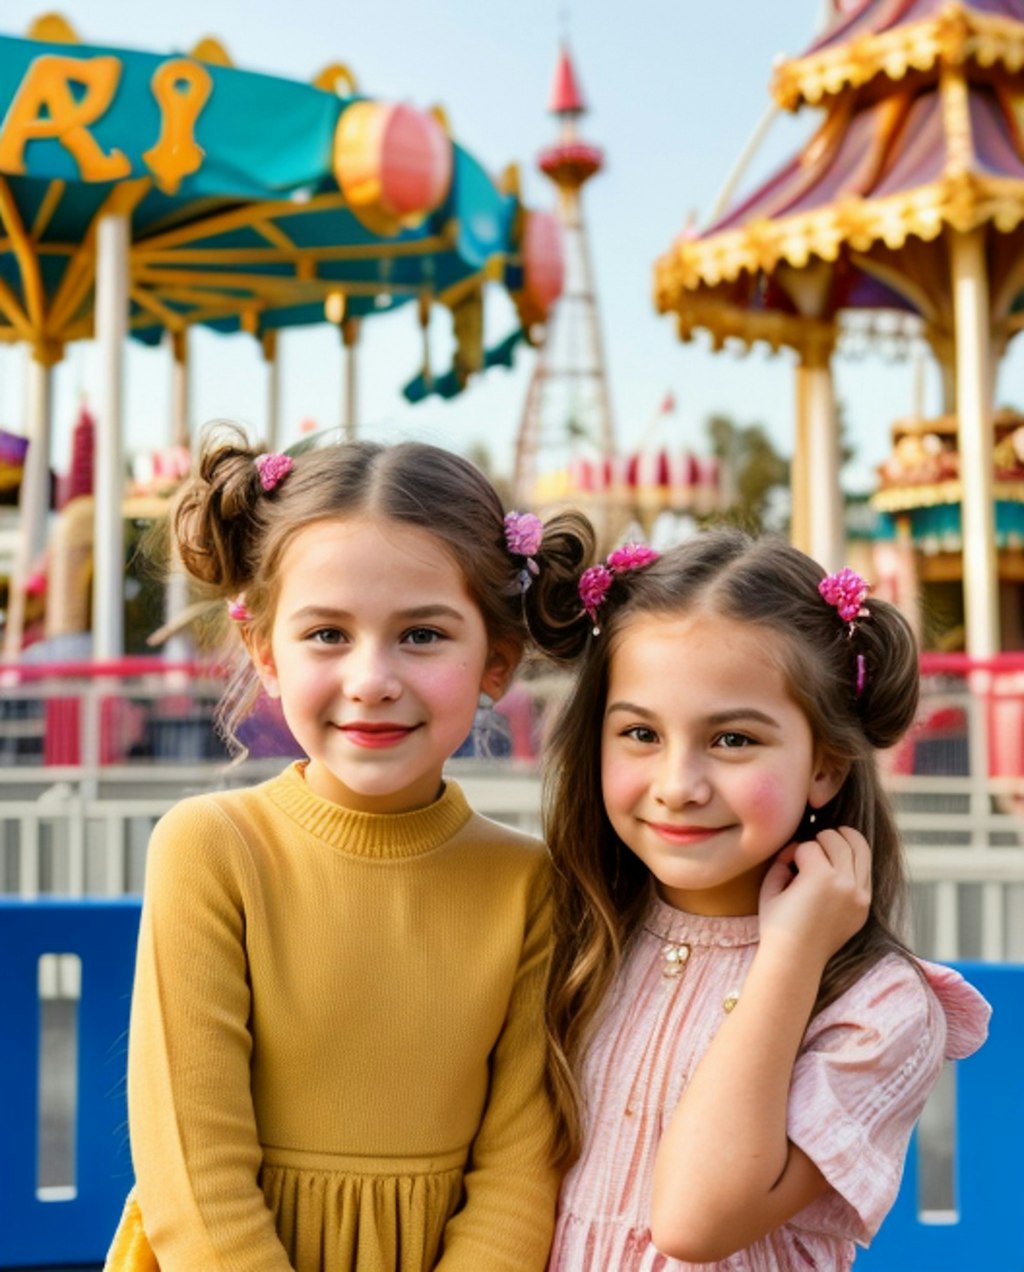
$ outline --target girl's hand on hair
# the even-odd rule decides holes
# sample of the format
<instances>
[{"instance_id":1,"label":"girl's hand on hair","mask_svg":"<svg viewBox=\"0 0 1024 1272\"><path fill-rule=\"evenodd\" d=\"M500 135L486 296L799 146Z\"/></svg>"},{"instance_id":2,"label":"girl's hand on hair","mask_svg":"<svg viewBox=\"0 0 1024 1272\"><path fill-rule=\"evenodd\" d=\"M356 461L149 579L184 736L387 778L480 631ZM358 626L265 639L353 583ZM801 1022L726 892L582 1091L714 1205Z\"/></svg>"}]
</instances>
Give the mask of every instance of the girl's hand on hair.
<instances>
[{"instance_id":1,"label":"girl's hand on hair","mask_svg":"<svg viewBox=\"0 0 1024 1272\"><path fill-rule=\"evenodd\" d=\"M871 899L871 849L862 834L850 827L822 830L813 841L789 845L777 855L762 884L759 903L760 943L797 944L805 956L816 951L824 962L860 930L868 916Z\"/></svg>"}]
</instances>

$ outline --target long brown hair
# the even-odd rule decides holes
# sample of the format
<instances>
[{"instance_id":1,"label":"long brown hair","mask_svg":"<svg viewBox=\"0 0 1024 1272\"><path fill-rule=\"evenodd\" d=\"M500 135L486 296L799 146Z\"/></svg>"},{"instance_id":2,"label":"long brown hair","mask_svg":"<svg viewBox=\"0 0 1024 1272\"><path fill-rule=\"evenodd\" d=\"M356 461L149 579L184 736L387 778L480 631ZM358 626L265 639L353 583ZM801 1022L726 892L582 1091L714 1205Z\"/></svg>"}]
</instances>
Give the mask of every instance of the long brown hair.
<instances>
[{"instance_id":1,"label":"long brown hair","mask_svg":"<svg viewBox=\"0 0 1024 1272\"><path fill-rule=\"evenodd\" d=\"M897 742L913 721L918 701L918 653L910 627L893 605L870 598L868 616L857 620L854 634L817 592L824 570L786 542L724 529L701 533L642 570L617 576L600 612L601 634L594 636L585 617L534 633L555 656L579 663L574 685L550 739L544 790L545 834L554 864L555 942L547 1002L548 1080L558 1119L558 1145L563 1166L572 1163L581 1148L580 1068L599 1011L650 896L651 873L612 830L602 799L600 748L610 664L632 618L640 614L675 615L700 611L763 628L766 646L777 656L791 696L807 719L822 755L847 773L840 789L822 812L830 824L854 826L872 846L872 901L868 922L826 965L815 1010L834 1000L887 951L906 951L900 936L907 891L902 849L893 813L879 780L875 752ZM866 680L859 696L856 691L858 654L863 658Z\"/></svg>"}]
</instances>

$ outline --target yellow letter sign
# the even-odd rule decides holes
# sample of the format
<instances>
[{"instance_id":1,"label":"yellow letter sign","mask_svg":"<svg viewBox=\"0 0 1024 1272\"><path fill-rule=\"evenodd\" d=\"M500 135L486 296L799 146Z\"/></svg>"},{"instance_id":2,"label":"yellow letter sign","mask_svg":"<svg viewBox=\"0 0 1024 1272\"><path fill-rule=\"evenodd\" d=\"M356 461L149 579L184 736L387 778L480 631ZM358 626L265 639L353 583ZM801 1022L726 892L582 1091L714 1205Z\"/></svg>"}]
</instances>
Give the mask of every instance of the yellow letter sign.
<instances>
[{"instance_id":1,"label":"yellow letter sign","mask_svg":"<svg viewBox=\"0 0 1024 1272\"><path fill-rule=\"evenodd\" d=\"M29 140L54 139L64 146L77 162L82 179L89 181L111 181L127 176L131 169L130 160L119 150L104 153L88 129L109 107L120 79L121 62L113 56L101 56L87 60L48 54L34 59L0 129L0 171L24 174L24 149ZM70 89L70 83L81 84L86 89L80 100L76 100Z\"/></svg>"}]
</instances>

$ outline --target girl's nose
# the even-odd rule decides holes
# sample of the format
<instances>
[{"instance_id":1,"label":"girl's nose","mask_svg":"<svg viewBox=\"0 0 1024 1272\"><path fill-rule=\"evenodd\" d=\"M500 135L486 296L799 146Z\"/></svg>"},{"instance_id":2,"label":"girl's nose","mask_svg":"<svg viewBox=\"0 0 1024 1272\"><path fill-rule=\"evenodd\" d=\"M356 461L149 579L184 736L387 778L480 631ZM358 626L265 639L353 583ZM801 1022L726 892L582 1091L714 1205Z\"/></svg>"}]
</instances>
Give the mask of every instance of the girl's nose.
<instances>
[{"instance_id":1,"label":"girl's nose","mask_svg":"<svg viewBox=\"0 0 1024 1272\"><path fill-rule=\"evenodd\" d=\"M353 648L344 660L343 675L343 693L349 700L363 702L394 701L401 694L401 684L385 651L367 644Z\"/></svg>"},{"instance_id":2,"label":"girl's nose","mask_svg":"<svg viewBox=\"0 0 1024 1272\"><path fill-rule=\"evenodd\" d=\"M657 802L668 808L680 809L692 804L705 805L711 797L712 788L704 767L696 756L668 754L659 769L652 792Z\"/></svg>"}]
</instances>

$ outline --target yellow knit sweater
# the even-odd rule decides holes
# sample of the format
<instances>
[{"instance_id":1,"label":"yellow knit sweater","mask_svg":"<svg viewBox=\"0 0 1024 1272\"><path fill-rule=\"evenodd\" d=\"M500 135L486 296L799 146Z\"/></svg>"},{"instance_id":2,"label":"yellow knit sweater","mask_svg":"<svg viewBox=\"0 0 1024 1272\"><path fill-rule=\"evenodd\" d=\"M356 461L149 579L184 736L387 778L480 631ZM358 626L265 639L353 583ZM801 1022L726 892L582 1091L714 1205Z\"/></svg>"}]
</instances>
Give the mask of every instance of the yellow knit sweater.
<instances>
[{"instance_id":1,"label":"yellow knit sweater","mask_svg":"<svg viewBox=\"0 0 1024 1272\"><path fill-rule=\"evenodd\" d=\"M545 1267L558 1182L547 1160L551 1120L543 1091L542 989L550 934L545 856L538 842L473 814L455 783L426 810L387 816L351 812L310 793L298 764L259 787L186 799L160 821L151 839L131 1022L128 1087L131 1140L143 1224L162 1272L320 1272L527 1271Z\"/></svg>"}]
</instances>

